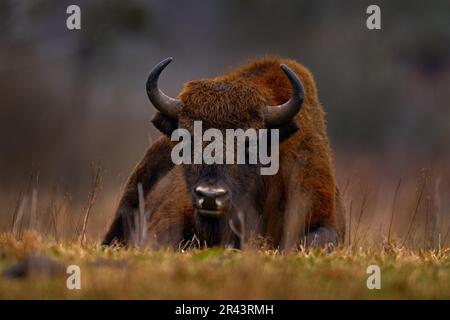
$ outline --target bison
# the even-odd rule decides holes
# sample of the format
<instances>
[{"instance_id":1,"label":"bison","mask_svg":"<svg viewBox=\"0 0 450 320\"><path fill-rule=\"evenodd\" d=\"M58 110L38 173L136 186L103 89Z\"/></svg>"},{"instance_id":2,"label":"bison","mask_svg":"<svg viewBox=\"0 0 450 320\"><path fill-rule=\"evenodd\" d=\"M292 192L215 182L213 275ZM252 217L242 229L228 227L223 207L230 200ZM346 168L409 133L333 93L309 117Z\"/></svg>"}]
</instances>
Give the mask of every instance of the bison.
<instances>
[{"instance_id":1,"label":"bison","mask_svg":"<svg viewBox=\"0 0 450 320\"><path fill-rule=\"evenodd\" d=\"M308 246L336 245L342 242L345 231L344 208L336 183L332 155L326 131L325 115L318 98L315 82L310 72L302 65L293 60L271 57L265 57L253 61L225 75L186 83L178 98L167 97L158 87L158 79L162 71L173 60L169 57L156 65L150 74L146 85L148 97L158 112L152 121L155 126L162 134L150 147L129 178L119 204L112 224L104 239L103 244L129 244L138 227L139 205L145 205L147 236L160 245L176 246L195 237L201 245L242 247L245 240L262 238L273 248L286 249L301 245ZM279 130L279 171L273 175L262 175L258 173L259 164L187 164L175 165L171 159L171 151L175 144L170 138L173 131L178 128L184 128L193 134L193 122L202 120L204 130L212 127L221 130L230 129L266 128Z\"/></svg>"}]
</instances>

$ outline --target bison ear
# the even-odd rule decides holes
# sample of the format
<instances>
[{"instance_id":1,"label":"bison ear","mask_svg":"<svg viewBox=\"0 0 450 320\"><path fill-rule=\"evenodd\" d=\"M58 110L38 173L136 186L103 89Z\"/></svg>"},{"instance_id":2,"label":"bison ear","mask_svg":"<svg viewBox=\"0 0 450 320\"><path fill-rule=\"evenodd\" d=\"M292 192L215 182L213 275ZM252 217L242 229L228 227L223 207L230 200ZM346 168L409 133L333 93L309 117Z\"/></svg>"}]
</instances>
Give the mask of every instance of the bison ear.
<instances>
[{"instance_id":1,"label":"bison ear","mask_svg":"<svg viewBox=\"0 0 450 320\"><path fill-rule=\"evenodd\" d=\"M273 127L273 129L279 129L279 138L280 142L286 140L296 132L300 129L299 128L297 124L293 121L291 121L279 127Z\"/></svg>"},{"instance_id":2,"label":"bison ear","mask_svg":"<svg viewBox=\"0 0 450 320\"><path fill-rule=\"evenodd\" d=\"M172 134L172 132L178 128L178 121L171 118L162 114L162 113L158 112L153 119L152 122L157 129L164 134L170 138Z\"/></svg>"}]
</instances>

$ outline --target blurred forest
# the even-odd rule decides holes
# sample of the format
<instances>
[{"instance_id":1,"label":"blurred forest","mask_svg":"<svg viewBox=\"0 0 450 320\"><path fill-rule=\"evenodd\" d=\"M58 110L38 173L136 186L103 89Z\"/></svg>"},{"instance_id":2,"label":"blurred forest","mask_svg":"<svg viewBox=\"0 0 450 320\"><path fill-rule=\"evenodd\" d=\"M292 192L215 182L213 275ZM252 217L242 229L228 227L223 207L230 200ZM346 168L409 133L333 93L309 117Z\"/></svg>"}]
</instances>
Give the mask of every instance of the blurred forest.
<instances>
[{"instance_id":1,"label":"blurred forest","mask_svg":"<svg viewBox=\"0 0 450 320\"><path fill-rule=\"evenodd\" d=\"M425 1L375 1L381 8L382 30L371 31L366 28L366 9L373 1L281 1L249 0L205 1L83 0L72 1L50 0L1 0L0 5L0 191L2 226L8 226L20 192L26 192L32 174L32 183L38 186L40 198L57 190L61 194L67 194L76 208L85 206L94 166L102 167L102 185L98 200L108 204L100 216L104 229L111 216L122 185L135 164L158 134L150 122L155 111L148 100L145 91L146 77L153 66L168 55L175 58L161 78L160 85L169 95L176 96L185 81L219 75L253 58L269 54L295 59L308 67L316 78L320 98L328 115L328 130L335 154L338 179L341 185L357 175L361 184L381 191L382 206L391 200L398 178L419 177L422 168L439 181L440 205L443 211L449 210L450 172L450 5L449 0ZM66 28L66 8L71 4L79 4L82 12L82 30L73 32Z\"/></svg>"}]
</instances>

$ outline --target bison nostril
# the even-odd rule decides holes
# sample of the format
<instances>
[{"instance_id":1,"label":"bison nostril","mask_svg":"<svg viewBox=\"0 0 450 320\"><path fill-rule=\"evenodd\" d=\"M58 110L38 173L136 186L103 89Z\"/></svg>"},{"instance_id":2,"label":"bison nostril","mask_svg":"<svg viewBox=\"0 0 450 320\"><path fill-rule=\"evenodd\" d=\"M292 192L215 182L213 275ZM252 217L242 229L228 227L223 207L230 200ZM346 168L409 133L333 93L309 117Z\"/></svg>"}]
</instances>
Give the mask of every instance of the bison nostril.
<instances>
[{"instance_id":1,"label":"bison nostril","mask_svg":"<svg viewBox=\"0 0 450 320\"><path fill-rule=\"evenodd\" d=\"M195 207L200 209L204 207L205 200L204 198L200 198L196 197L196 199L194 201L194 205Z\"/></svg>"},{"instance_id":2,"label":"bison nostril","mask_svg":"<svg viewBox=\"0 0 450 320\"><path fill-rule=\"evenodd\" d=\"M225 211L227 208L229 200L228 199L228 192L225 188L217 186L205 185L197 185L194 189L195 201L195 205L198 209L214 211Z\"/></svg>"},{"instance_id":3,"label":"bison nostril","mask_svg":"<svg viewBox=\"0 0 450 320\"><path fill-rule=\"evenodd\" d=\"M222 196L228 194L227 190L221 187L214 187L208 186L198 185L194 190L196 194L202 197L206 197L211 198Z\"/></svg>"}]
</instances>

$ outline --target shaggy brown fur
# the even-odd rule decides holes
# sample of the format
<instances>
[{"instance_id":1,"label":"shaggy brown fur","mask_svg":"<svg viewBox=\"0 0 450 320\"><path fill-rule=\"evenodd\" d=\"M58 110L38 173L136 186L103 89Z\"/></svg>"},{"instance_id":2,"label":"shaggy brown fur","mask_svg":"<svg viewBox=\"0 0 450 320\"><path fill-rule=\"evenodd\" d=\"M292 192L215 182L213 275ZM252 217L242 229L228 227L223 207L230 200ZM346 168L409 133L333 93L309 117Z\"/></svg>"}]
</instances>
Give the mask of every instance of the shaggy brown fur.
<instances>
[{"instance_id":1,"label":"shaggy brown fur","mask_svg":"<svg viewBox=\"0 0 450 320\"><path fill-rule=\"evenodd\" d=\"M179 117L178 126L192 130L193 120L202 120L204 129L211 127L220 129L231 128L264 128L263 106L268 105L277 105L286 102L290 97L292 88L287 78L280 68L280 64L285 64L298 75L304 87L305 97L302 109L293 120L291 125L280 129L281 135L285 137L280 146L280 171L274 176L263 176L264 196L259 214L262 222L259 233L269 239L275 247L288 247L299 244L305 239L311 243L323 244L327 242L334 242L332 233L336 231L340 239L343 239L345 226L343 207L336 185L332 157L327 135L323 109L318 99L315 82L310 72L302 65L292 60L276 58L263 58L254 61L224 76L211 79L188 82L179 96L183 103L182 111ZM149 233L160 241L174 245L190 234L195 232L195 221L185 176L179 167L172 169L169 150L172 143L167 137L161 137L149 150L130 178L117 212L115 220L103 243L110 244L115 240L127 242L127 236L123 225L124 217L132 217L137 207L137 182L143 182L146 195L146 208L150 214ZM154 122L161 131L168 134L178 125L157 117ZM300 130L292 130L293 123Z\"/></svg>"}]
</instances>

